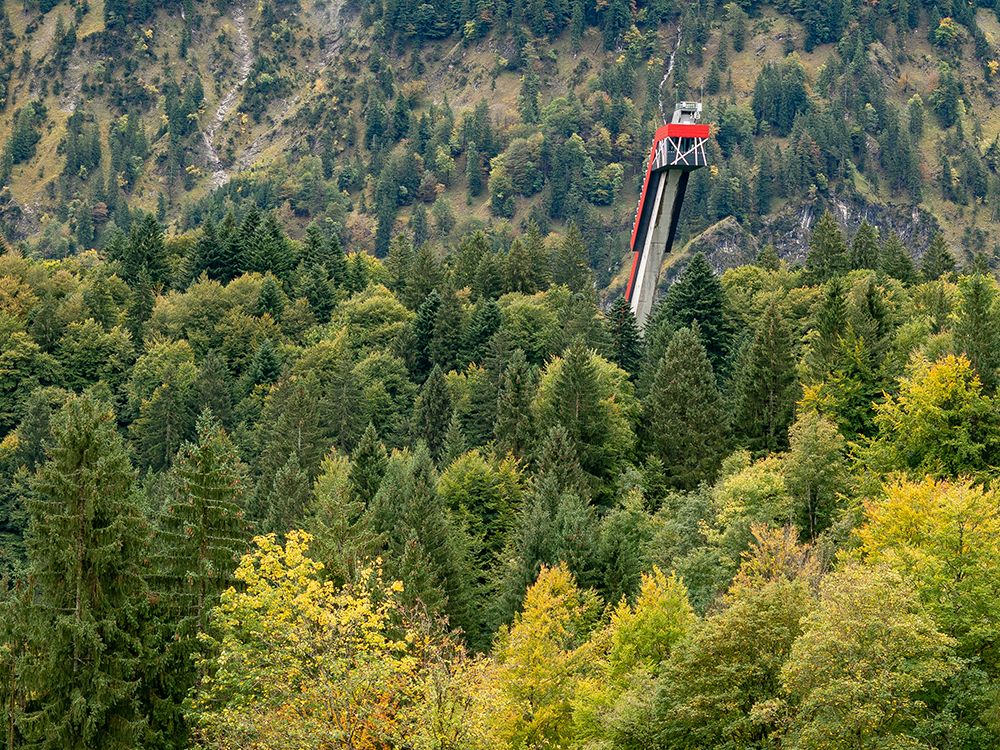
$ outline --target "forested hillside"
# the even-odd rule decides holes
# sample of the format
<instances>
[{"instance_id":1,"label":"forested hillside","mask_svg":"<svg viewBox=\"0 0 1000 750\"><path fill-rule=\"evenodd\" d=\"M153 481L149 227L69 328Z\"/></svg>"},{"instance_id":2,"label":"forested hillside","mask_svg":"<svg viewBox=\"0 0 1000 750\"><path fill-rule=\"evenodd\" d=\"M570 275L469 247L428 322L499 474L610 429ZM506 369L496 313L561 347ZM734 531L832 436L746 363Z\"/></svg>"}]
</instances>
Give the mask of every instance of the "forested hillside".
<instances>
[{"instance_id":1,"label":"forested hillside","mask_svg":"<svg viewBox=\"0 0 1000 750\"><path fill-rule=\"evenodd\" d=\"M382 262L311 224L301 244L252 207L243 222L207 220L193 245L170 238L148 213L106 251L41 262L12 251L0 257L0 385L3 595L0 700L12 747L181 747L191 742L218 748L385 747L992 747L997 741L1000 536L993 483L1000 460L1000 292L982 256L960 276L940 234L917 271L894 233L881 242L866 222L849 244L829 212L817 222L805 268L792 269L768 247L755 263L717 275L698 253L656 307L642 339L622 297L602 313L579 229L548 245L533 222L523 235L476 231L444 258L398 234Z\"/></svg>"},{"instance_id":2,"label":"forested hillside","mask_svg":"<svg viewBox=\"0 0 1000 750\"><path fill-rule=\"evenodd\" d=\"M0 125L3 234L46 259L106 245L118 229L128 233L136 210L151 212L176 235L197 231L208 214L218 223L232 209L240 222L251 201L264 213L275 210L291 235L300 239L311 220L336 231L343 245L384 257L393 236L404 231L415 242L453 248L465 234L488 223L564 233L570 219L580 227L599 286L615 296L651 135L679 98L700 98L713 128L709 169L696 173L685 210L680 244L694 238L717 270L752 261L764 245L773 243L780 256L803 261L810 228L827 207L851 235L865 218L883 232L894 228L917 260L940 230L962 266L982 250L992 262L999 238L992 226L1000 196L996 74L999 25L993 9L965 3L697 3L558 0L409 3L377 0L160 3L152 0L5 3L0 22Z\"/></svg>"},{"instance_id":3,"label":"forested hillside","mask_svg":"<svg viewBox=\"0 0 1000 750\"><path fill-rule=\"evenodd\" d=\"M564 0L163 3L152 0L25 0L0 14L0 206L6 243L0 258L0 708L9 748L686 748L991 748L1000 745L1000 522L995 484L1000 458L1000 292L993 271L1000 189L994 9L959 3L695 3ZM701 98L712 129L710 167L694 173L660 299L642 336L619 289L649 139L676 98Z\"/></svg>"}]
</instances>

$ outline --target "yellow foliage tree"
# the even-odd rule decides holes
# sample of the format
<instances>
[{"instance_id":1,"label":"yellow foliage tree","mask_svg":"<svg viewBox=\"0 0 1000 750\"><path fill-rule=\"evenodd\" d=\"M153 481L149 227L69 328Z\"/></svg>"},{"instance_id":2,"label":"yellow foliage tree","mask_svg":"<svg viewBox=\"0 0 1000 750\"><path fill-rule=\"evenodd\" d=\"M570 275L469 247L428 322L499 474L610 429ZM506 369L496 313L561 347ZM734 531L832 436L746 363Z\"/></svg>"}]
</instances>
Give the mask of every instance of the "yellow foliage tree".
<instances>
[{"instance_id":1,"label":"yellow foliage tree","mask_svg":"<svg viewBox=\"0 0 1000 750\"><path fill-rule=\"evenodd\" d=\"M322 565L306 557L311 535L292 530L283 549L271 535L254 539L256 549L244 557L235 574L244 590L229 589L213 613L215 636L205 636L207 650L218 655L203 662L208 672L190 706L200 740L211 748L253 750L338 747L353 750L388 747L410 740L414 732L411 707L419 689L416 632L400 622L397 596L402 590L401 583L385 584L378 563L360 572L358 583L339 588L318 578Z\"/></svg>"}]
</instances>

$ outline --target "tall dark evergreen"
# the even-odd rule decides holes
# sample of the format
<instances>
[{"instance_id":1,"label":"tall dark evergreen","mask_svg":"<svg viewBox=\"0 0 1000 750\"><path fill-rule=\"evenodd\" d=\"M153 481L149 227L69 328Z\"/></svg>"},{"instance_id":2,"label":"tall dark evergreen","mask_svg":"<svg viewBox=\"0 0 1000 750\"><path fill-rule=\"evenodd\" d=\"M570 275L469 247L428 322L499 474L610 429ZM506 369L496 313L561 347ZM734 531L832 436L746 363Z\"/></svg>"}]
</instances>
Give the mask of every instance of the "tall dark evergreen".
<instances>
[{"instance_id":1,"label":"tall dark evergreen","mask_svg":"<svg viewBox=\"0 0 1000 750\"><path fill-rule=\"evenodd\" d=\"M185 444L174 464L175 494L162 511L158 536L159 574L163 582L162 589L174 608L175 625L178 635L189 640L188 649L197 648L197 634L207 632L210 608L217 603L222 592L232 584L234 571L249 544L249 528L241 503L244 471L231 439L207 407L200 415L197 425L197 442Z\"/></svg>"},{"instance_id":2,"label":"tall dark evergreen","mask_svg":"<svg viewBox=\"0 0 1000 750\"><path fill-rule=\"evenodd\" d=\"M806 266L812 277L819 281L824 281L834 276L845 273L848 269L848 250L842 232L832 214L827 210L820 219L811 235L809 244L810 248L806 260Z\"/></svg>"},{"instance_id":3,"label":"tall dark evergreen","mask_svg":"<svg viewBox=\"0 0 1000 750\"><path fill-rule=\"evenodd\" d=\"M514 351L504 372L502 384L499 392L494 430L496 438L498 451L503 454L509 453L522 460L526 459L532 451L535 433L535 426L531 408L537 389L537 373L526 360L523 350L519 348Z\"/></svg>"},{"instance_id":4,"label":"tall dark evergreen","mask_svg":"<svg viewBox=\"0 0 1000 750\"><path fill-rule=\"evenodd\" d=\"M891 230L881 249L878 270L907 284L917 282L917 276L911 256L895 231Z\"/></svg>"},{"instance_id":5,"label":"tall dark evergreen","mask_svg":"<svg viewBox=\"0 0 1000 750\"><path fill-rule=\"evenodd\" d=\"M606 317L610 340L608 355L609 360L613 362L628 373L633 380L637 377L642 363L643 352L641 340L635 318L628 300L623 296L619 296L612 305Z\"/></svg>"},{"instance_id":6,"label":"tall dark evergreen","mask_svg":"<svg viewBox=\"0 0 1000 750\"><path fill-rule=\"evenodd\" d=\"M878 269L880 247L878 240L878 232L867 221L863 220L852 242L850 252L850 265L852 269L870 269L874 270Z\"/></svg>"},{"instance_id":7,"label":"tall dark evergreen","mask_svg":"<svg viewBox=\"0 0 1000 750\"><path fill-rule=\"evenodd\" d=\"M965 352L979 376L985 392L991 395L996 391L1000 367L1000 307L995 282L979 273L960 278L959 287L960 298L956 309L953 330L956 349Z\"/></svg>"},{"instance_id":8,"label":"tall dark evergreen","mask_svg":"<svg viewBox=\"0 0 1000 750\"><path fill-rule=\"evenodd\" d=\"M163 230L152 213L144 213L139 221L134 221L121 257L123 277L127 283L133 284L139 279L142 269L145 268L153 285L169 281L169 270L164 242Z\"/></svg>"},{"instance_id":9,"label":"tall dark evergreen","mask_svg":"<svg viewBox=\"0 0 1000 750\"><path fill-rule=\"evenodd\" d=\"M670 289L663 303L664 311L673 329L689 327L697 320L699 335L715 372L723 369L731 344L731 327L725 313L725 295L721 282L714 274L704 254L699 252L693 258L680 277Z\"/></svg>"},{"instance_id":10,"label":"tall dark evergreen","mask_svg":"<svg viewBox=\"0 0 1000 750\"><path fill-rule=\"evenodd\" d=\"M570 222L566 235L555 251L552 262L552 283L566 285L572 292L582 292L592 288L593 280L586 249L582 235L575 222Z\"/></svg>"},{"instance_id":11,"label":"tall dark evergreen","mask_svg":"<svg viewBox=\"0 0 1000 750\"><path fill-rule=\"evenodd\" d=\"M649 394L643 404L643 417L648 443L663 463L672 486L682 489L694 489L701 481L711 481L718 470L727 433L728 420L706 350L695 327L681 329L675 333L659 365Z\"/></svg>"},{"instance_id":12,"label":"tall dark evergreen","mask_svg":"<svg viewBox=\"0 0 1000 750\"><path fill-rule=\"evenodd\" d=\"M921 273L926 280L933 281L955 270L955 260L942 233L935 235L921 262Z\"/></svg>"},{"instance_id":13,"label":"tall dark evergreen","mask_svg":"<svg viewBox=\"0 0 1000 750\"><path fill-rule=\"evenodd\" d=\"M412 429L414 438L425 442L432 456L436 461L441 458L445 438L453 409L453 403L444 374L439 366L433 367L414 404L414 413Z\"/></svg>"},{"instance_id":14,"label":"tall dark evergreen","mask_svg":"<svg viewBox=\"0 0 1000 750\"><path fill-rule=\"evenodd\" d=\"M793 418L796 398L794 364L791 345L791 334L775 304L771 304L764 313L757 330L742 372L738 373L738 412L735 422L753 450L773 452L787 447L789 427Z\"/></svg>"},{"instance_id":15,"label":"tall dark evergreen","mask_svg":"<svg viewBox=\"0 0 1000 750\"><path fill-rule=\"evenodd\" d=\"M145 619L149 594L144 576L148 532L133 487L134 473L110 409L88 396L72 396L53 417L49 460L41 466L31 484L29 546L30 569L39 596L32 608L25 676L30 685L22 730L33 745L47 749L107 748L127 750L140 746L147 719L137 697L143 670Z\"/></svg>"},{"instance_id":16,"label":"tall dark evergreen","mask_svg":"<svg viewBox=\"0 0 1000 750\"><path fill-rule=\"evenodd\" d=\"M374 499L385 475L388 458L384 444L380 441L373 425L369 423L353 455L349 477L349 489L353 501L363 508L368 508Z\"/></svg>"}]
</instances>

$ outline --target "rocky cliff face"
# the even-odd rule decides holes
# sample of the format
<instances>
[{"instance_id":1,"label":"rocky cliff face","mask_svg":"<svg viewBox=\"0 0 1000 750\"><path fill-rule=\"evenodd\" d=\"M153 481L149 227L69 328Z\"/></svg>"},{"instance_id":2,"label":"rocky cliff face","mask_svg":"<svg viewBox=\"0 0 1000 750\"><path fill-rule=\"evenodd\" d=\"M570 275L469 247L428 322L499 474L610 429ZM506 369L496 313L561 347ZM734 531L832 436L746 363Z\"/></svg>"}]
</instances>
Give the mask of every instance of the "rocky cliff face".
<instances>
[{"instance_id":1,"label":"rocky cliff face","mask_svg":"<svg viewBox=\"0 0 1000 750\"><path fill-rule=\"evenodd\" d=\"M688 258L698 252L703 252L715 270L720 273L728 269L753 262L761 248L769 244L775 247L779 256L791 265L804 264L809 248L809 240L813 227L825 210L831 210L849 244L862 221L866 220L878 230L882 239L895 230L917 265L940 227L935 218L923 208L886 205L869 201L862 194L819 195L796 202L790 202L766 218L759 230L755 232L728 216L691 240L680 253L669 259L662 276L661 288L668 287L685 266ZM967 260L961 248L951 247L960 266Z\"/></svg>"}]
</instances>

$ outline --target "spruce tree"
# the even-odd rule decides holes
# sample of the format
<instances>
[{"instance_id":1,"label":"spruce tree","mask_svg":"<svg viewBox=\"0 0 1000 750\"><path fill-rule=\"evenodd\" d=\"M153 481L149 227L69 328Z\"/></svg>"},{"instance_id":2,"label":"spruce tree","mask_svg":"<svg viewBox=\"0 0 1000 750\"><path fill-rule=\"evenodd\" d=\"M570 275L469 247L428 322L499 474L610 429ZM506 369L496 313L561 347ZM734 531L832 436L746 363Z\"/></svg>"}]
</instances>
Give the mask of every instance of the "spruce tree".
<instances>
[{"instance_id":1,"label":"spruce tree","mask_svg":"<svg viewBox=\"0 0 1000 750\"><path fill-rule=\"evenodd\" d=\"M369 423L353 456L349 476L349 489L352 500L362 508L368 508L374 499L385 475L388 458L384 444L380 442L374 426Z\"/></svg>"},{"instance_id":2,"label":"spruce tree","mask_svg":"<svg viewBox=\"0 0 1000 750\"><path fill-rule=\"evenodd\" d=\"M895 231L891 230L882 246L879 261L879 270L887 275L907 284L915 283L917 278L912 259L910 255Z\"/></svg>"},{"instance_id":3,"label":"spruce tree","mask_svg":"<svg viewBox=\"0 0 1000 750\"><path fill-rule=\"evenodd\" d=\"M126 282L133 284L139 279L141 270L145 268L153 285L169 281L169 272L162 228L151 213L143 213L141 219L133 223L121 260L123 277Z\"/></svg>"},{"instance_id":4,"label":"spruce tree","mask_svg":"<svg viewBox=\"0 0 1000 750\"><path fill-rule=\"evenodd\" d=\"M440 367L435 365L423 386L414 404L414 413L412 430L414 439L425 441L432 457L437 461L441 458L445 438L453 409L452 400L443 372Z\"/></svg>"},{"instance_id":5,"label":"spruce tree","mask_svg":"<svg viewBox=\"0 0 1000 750\"><path fill-rule=\"evenodd\" d=\"M1000 306L995 281L980 274L961 277L959 284L960 299L956 310L953 331L956 349L965 352L979 376L984 392L991 396L996 392L1000 362Z\"/></svg>"},{"instance_id":6,"label":"spruce tree","mask_svg":"<svg viewBox=\"0 0 1000 750\"><path fill-rule=\"evenodd\" d=\"M280 321L285 308L285 298L279 288L274 276L268 273L265 277L259 291L253 313L259 318L268 313L275 321Z\"/></svg>"},{"instance_id":7,"label":"spruce tree","mask_svg":"<svg viewBox=\"0 0 1000 750\"><path fill-rule=\"evenodd\" d=\"M432 365L431 350L438 310L441 305L441 296L436 290L432 290L424 300L412 325L415 349L414 366L413 376L419 382L423 380L429 372Z\"/></svg>"},{"instance_id":8,"label":"spruce tree","mask_svg":"<svg viewBox=\"0 0 1000 750\"><path fill-rule=\"evenodd\" d=\"M232 441L207 406L202 412L197 422L197 442L183 445L172 470L175 481L174 496L162 511L158 539L158 573L163 583L162 587L177 614L175 627L178 634L192 640L188 645L193 648L198 634L207 632L209 611L217 602L222 592L232 584L234 571L249 543L249 529L241 504L244 472Z\"/></svg>"},{"instance_id":9,"label":"spruce tree","mask_svg":"<svg viewBox=\"0 0 1000 750\"><path fill-rule=\"evenodd\" d=\"M188 272L188 283L195 283L203 272L211 279L218 281L225 281L230 270L226 267L226 261L223 244L220 240L215 225L209 215L202 224L202 231L191 252L190 262Z\"/></svg>"},{"instance_id":10,"label":"spruce tree","mask_svg":"<svg viewBox=\"0 0 1000 750\"><path fill-rule=\"evenodd\" d=\"M491 337L499 330L502 322L501 309L494 299L482 299L477 302L465 333L460 364L467 364L471 362L481 363L485 357Z\"/></svg>"},{"instance_id":11,"label":"spruce tree","mask_svg":"<svg viewBox=\"0 0 1000 750\"><path fill-rule=\"evenodd\" d=\"M213 350L209 350L204 360L192 387L193 393L193 406L199 414L206 409L210 409L213 416L224 426L229 426L232 413L232 399L229 383L228 370L225 360Z\"/></svg>"},{"instance_id":12,"label":"spruce tree","mask_svg":"<svg viewBox=\"0 0 1000 750\"><path fill-rule=\"evenodd\" d=\"M648 441L662 461L673 486L680 489L693 489L702 481L711 481L719 468L727 431L727 418L707 353L696 330L684 328L675 333L660 363L650 392L643 405L643 419L648 432Z\"/></svg>"},{"instance_id":13,"label":"spruce tree","mask_svg":"<svg viewBox=\"0 0 1000 750\"><path fill-rule=\"evenodd\" d=\"M465 318L462 305L450 283L442 290L441 302L436 312L433 331L428 347L429 360L433 365L439 366L445 373L457 368L459 349L464 336Z\"/></svg>"},{"instance_id":14,"label":"spruce tree","mask_svg":"<svg viewBox=\"0 0 1000 750\"><path fill-rule=\"evenodd\" d=\"M535 426L531 408L537 389L537 372L526 360L523 350L519 348L514 351L503 374L503 378L497 401L496 418L494 426L498 452L503 455L509 453L521 460L526 459L532 451L535 431Z\"/></svg>"},{"instance_id":15,"label":"spruce tree","mask_svg":"<svg viewBox=\"0 0 1000 750\"><path fill-rule=\"evenodd\" d=\"M850 265L852 269L877 269L879 261L879 247L877 230L869 224L867 220L863 220L851 244L850 257Z\"/></svg>"},{"instance_id":16,"label":"spruce tree","mask_svg":"<svg viewBox=\"0 0 1000 750\"><path fill-rule=\"evenodd\" d=\"M704 254L700 252L694 256L664 300L665 312L673 329L691 326L697 320L699 334L715 371L719 372L724 367L731 340L731 327L725 315L725 295L721 282L714 274Z\"/></svg>"},{"instance_id":17,"label":"spruce tree","mask_svg":"<svg viewBox=\"0 0 1000 750\"><path fill-rule=\"evenodd\" d=\"M832 277L846 272L848 264L848 251L842 232L832 214L827 209L817 224L810 237L810 248L806 260L806 267L812 277L818 281L824 281Z\"/></svg>"},{"instance_id":18,"label":"spruce tree","mask_svg":"<svg viewBox=\"0 0 1000 750\"><path fill-rule=\"evenodd\" d=\"M147 721L136 698L143 667L144 615L149 594L143 572L147 533L133 487L134 474L111 410L88 396L72 396L53 418L49 458L31 482L29 549L31 575L36 587L25 676L31 684L22 727L35 747L68 750L107 748L129 750L139 745Z\"/></svg>"},{"instance_id":19,"label":"spruce tree","mask_svg":"<svg viewBox=\"0 0 1000 750\"><path fill-rule=\"evenodd\" d=\"M572 292L582 292L593 288L593 279L582 234L574 221L570 223L565 237L558 247L552 260L552 280L554 284L567 286Z\"/></svg>"},{"instance_id":20,"label":"spruce tree","mask_svg":"<svg viewBox=\"0 0 1000 750\"><path fill-rule=\"evenodd\" d=\"M624 296L619 296L612 305L606 318L610 336L609 360L627 372L633 380L637 377L641 366L643 353L641 340L635 318L628 301Z\"/></svg>"},{"instance_id":21,"label":"spruce tree","mask_svg":"<svg viewBox=\"0 0 1000 750\"><path fill-rule=\"evenodd\" d=\"M793 416L795 400L795 378L790 333L776 306L773 302L765 311L755 335L745 367L739 375L737 384L738 398L738 415L736 421L752 450L773 452L786 447L788 430Z\"/></svg>"},{"instance_id":22,"label":"spruce tree","mask_svg":"<svg viewBox=\"0 0 1000 750\"><path fill-rule=\"evenodd\" d=\"M327 242L328 246L327 255L328 259L327 266L329 277L336 288L342 287L346 284L347 278L347 259L339 238L335 233L331 233Z\"/></svg>"},{"instance_id":23,"label":"spruce tree","mask_svg":"<svg viewBox=\"0 0 1000 750\"><path fill-rule=\"evenodd\" d=\"M276 382L281 374L281 364L276 351L270 339L265 339L256 351L247 375L248 381L248 391L258 384L270 384Z\"/></svg>"},{"instance_id":24,"label":"spruce tree","mask_svg":"<svg viewBox=\"0 0 1000 750\"><path fill-rule=\"evenodd\" d=\"M930 247L925 254L921 263L921 273L925 280L934 281L955 270L955 260L948 246L943 234L939 233L933 237Z\"/></svg>"}]
</instances>

